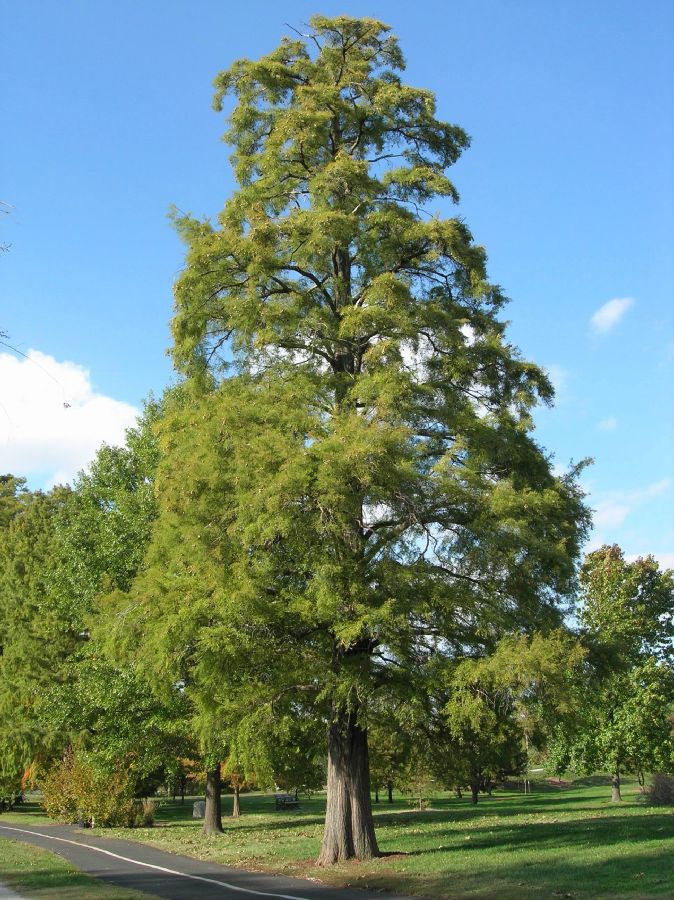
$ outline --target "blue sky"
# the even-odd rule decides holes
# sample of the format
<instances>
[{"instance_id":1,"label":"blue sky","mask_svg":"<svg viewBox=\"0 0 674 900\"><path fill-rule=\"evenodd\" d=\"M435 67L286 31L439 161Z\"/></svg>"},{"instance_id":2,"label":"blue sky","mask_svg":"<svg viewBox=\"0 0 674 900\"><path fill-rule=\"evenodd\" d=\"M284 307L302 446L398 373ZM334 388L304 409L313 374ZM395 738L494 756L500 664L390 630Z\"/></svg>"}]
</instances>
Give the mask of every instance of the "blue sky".
<instances>
[{"instance_id":1,"label":"blue sky","mask_svg":"<svg viewBox=\"0 0 674 900\"><path fill-rule=\"evenodd\" d=\"M313 13L371 15L391 24L406 54L408 82L436 90L440 117L465 127L473 144L450 173L462 196L459 211L489 254L491 275L513 300L507 310L511 338L527 357L548 368L558 389L556 406L537 415L537 437L561 466L590 455L596 461L584 478L597 514L592 544L618 541L628 554L652 553L674 567L674 306L672 302L674 213L674 3L613 0L422 2L227 3L210 0L117 0L113 5L87 0L5 2L0 4L5 39L0 67L3 85L2 200L12 206L0 219L0 241L12 244L0 260L0 325L31 361L0 351L0 469L23 472L36 486L70 478L103 440L116 441L150 389L159 394L172 375L166 354L173 281L182 264L182 248L165 218L170 204L203 215L215 215L233 188L226 149L219 140L225 125L210 107L212 78L236 58L269 52L291 25L300 27Z\"/></svg>"}]
</instances>

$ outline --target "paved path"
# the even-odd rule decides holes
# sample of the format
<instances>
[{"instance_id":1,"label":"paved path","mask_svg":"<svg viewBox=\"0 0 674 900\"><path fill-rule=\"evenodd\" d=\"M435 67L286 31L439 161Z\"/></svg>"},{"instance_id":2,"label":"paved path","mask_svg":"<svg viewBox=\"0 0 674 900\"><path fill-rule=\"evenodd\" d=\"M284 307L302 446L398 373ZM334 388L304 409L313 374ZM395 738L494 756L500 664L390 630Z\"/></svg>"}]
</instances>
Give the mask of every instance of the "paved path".
<instances>
[{"instance_id":1,"label":"paved path","mask_svg":"<svg viewBox=\"0 0 674 900\"><path fill-rule=\"evenodd\" d=\"M8 886L0 881L0 900L20 900L20 896L16 893Z\"/></svg>"},{"instance_id":2,"label":"paved path","mask_svg":"<svg viewBox=\"0 0 674 900\"><path fill-rule=\"evenodd\" d=\"M0 825L0 837L18 840L57 852L82 871L115 885L153 895L168 900L254 900L259 897L284 900L380 900L383 894L376 892L330 888L307 880L240 870L162 851L140 843L100 837L64 825L20 827Z\"/></svg>"}]
</instances>

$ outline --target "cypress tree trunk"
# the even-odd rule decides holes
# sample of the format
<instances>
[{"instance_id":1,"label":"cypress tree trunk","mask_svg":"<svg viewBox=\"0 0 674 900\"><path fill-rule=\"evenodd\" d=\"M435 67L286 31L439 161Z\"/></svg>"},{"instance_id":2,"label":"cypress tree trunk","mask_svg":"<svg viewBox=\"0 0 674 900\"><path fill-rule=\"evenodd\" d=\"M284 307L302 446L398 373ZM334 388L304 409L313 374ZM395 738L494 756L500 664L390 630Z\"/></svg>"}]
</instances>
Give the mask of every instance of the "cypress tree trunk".
<instances>
[{"instance_id":1,"label":"cypress tree trunk","mask_svg":"<svg viewBox=\"0 0 674 900\"><path fill-rule=\"evenodd\" d=\"M375 803L379 803L379 791L377 786L375 789Z\"/></svg>"},{"instance_id":2,"label":"cypress tree trunk","mask_svg":"<svg viewBox=\"0 0 674 900\"><path fill-rule=\"evenodd\" d=\"M390 779L387 783L388 801L389 803L393 803L393 783Z\"/></svg>"},{"instance_id":3,"label":"cypress tree trunk","mask_svg":"<svg viewBox=\"0 0 674 900\"><path fill-rule=\"evenodd\" d=\"M479 790L479 783L473 780L470 785L471 791L471 803L475 805L478 804Z\"/></svg>"},{"instance_id":4,"label":"cypress tree trunk","mask_svg":"<svg viewBox=\"0 0 674 900\"><path fill-rule=\"evenodd\" d=\"M612 789L611 798L612 802L620 802L622 799L621 795L620 778L620 774L618 770L612 775L611 788Z\"/></svg>"},{"instance_id":5,"label":"cypress tree trunk","mask_svg":"<svg viewBox=\"0 0 674 900\"><path fill-rule=\"evenodd\" d=\"M328 753L327 805L323 843L317 865L326 866L353 858L361 860L370 859L379 855L372 815L370 795L367 732L357 724L355 712L348 712L342 708L337 710L329 730Z\"/></svg>"},{"instance_id":6,"label":"cypress tree trunk","mask_svg":"<svg viewBox=\"0 0 674 900\"><path fill-rule=\"evenodd\" d=\"M217 766L207 772L205 800L205 809L204 822L202 830L203 834L216 834L223 833L221 807L221 767L219 762Z\"/></svg>"},{"instance_id":7,"label":"cypress tree trunk","mask_svg":"<svg viewBox=\"0 0 674 900\"><path fill-rule=\"evenodd\" d=\"M238 817L241 815L240 806L240 787L237 783L234 786L233 806L232 813L232 817Z\"/></svg>"}]
</instances>

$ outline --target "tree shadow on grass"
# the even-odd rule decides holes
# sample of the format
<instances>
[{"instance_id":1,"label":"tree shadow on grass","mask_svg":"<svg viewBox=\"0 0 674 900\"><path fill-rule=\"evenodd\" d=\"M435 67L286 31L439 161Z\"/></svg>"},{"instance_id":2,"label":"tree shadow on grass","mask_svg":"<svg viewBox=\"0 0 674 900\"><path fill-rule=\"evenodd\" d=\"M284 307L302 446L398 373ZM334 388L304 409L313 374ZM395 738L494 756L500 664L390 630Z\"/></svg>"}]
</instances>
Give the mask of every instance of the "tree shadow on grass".
<instances>
[{"instance_id":1,"label":"tree shadow on grass","mask_svg":"<svg viewBox=\"0 0 674 900\"><path fill-rule=\"evenodd\" d=\"M480 805L463 808L414 810L391 814L375 814L375 825L379 827L390 827L419 824L427 820L435 822L444 820L450 823L459 823L468 822L478 819L490 818L507 820L518 817L541 816L553 816L558 812L562 815L593 813L604 815L607 809L621 809L619 804L612 805L607 801L606 807L597 804L581 805L582 801L577 797L575 803L565 798L560 798L559 802L547 805L532 803L528 808ZM621 808L635 808L632 804L624 803Z\"/></svg>"},{"instance_id":2,"label":"tree shadow on grass","mask_svg":"<svg viewBox=\"0 0 674 900\"><path fill-rule=\"evenodd\" d=\"M572 848L594 846L610 846L626 842L635 843L674 838L674 820L671 814L651 814L647 817L617 815L550 822L529 823L501 826L497 824L469 829L469 833L461 834L449 829L433 832L433 840L450 839L465 839L453 847L422 849L410 851L410 855L418 855L456 851L472 853L487 849L511 852L533 847L539 852L549 849L558 850L561 846Z\"/></svg>"},{"instance_id":3,"label":"tree shadow on grass","mask_svg":"<svg viewBox=\"0 0 674 900\"><path fill-rule=\"evenodd\" d=\"M420 893L433 894L433 888L445 891L448 884L453 885L452 897L493 897L502 900L519 900L523 898L560 897L583 898L664 897L671 898L674 881L674 859L664 851L649 853L636 850L606 859L582 859L577 856L543 860L519 859L508 856L496 861L492 859L482 866L476 861L474 869L439 873L435 885L432 878L420 885Z\"/></svg>"},{"instance_id":4,"label":"tree shadow on grass","mask_svg":"<svg viewBox=\"0 0 674 900\"><path fill-rule=\"evenodd\" d=\"M269 822L251 821L249 825L246 820L253 817L244 815L236 819L223 815L223 826L226 833L228 829L228 824L232 826L232 830L239 832L268 830L289 830L324 824L324 816L308 816L301 819L288 819ZM185 820L172 822L158 821L156 825L156 830L166 830L182 828L192 828L201 829L204 820ZM105 833L101 830L101 834Z\"/></svg>"},{"instance_id":5,"label":"tree shadow on grass","mask_svg":"<svg viewBox=\"0 0 674 900\"><path fill-rule=\"evenodd\" d=\"M581 778L574 779L574 785L577 785L581 787L604 786L610 786L612 782L611 776L607 775L594 775Z\"/></svg>"}]
</instances>

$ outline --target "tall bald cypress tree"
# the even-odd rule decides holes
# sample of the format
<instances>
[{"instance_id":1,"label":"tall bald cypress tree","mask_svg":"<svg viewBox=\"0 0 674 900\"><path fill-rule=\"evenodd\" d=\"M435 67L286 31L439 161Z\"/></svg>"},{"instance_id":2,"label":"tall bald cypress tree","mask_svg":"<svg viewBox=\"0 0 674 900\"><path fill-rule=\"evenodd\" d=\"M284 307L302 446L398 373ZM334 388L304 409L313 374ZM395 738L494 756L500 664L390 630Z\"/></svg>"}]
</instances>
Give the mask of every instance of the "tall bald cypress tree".
<instances>
[{"instance_id":1,"label":"tall bald cypress tree","mask_svg":"<svg viewBox=\"0 0 674 900\"><path fill-rule=\"evenodd\" d=\"M557 598L573 589L576 555L588 520L573 474L557 478L531 435L531 406L553 397L548 378L507 343L499 314L505 299L487 279L484 254L461 219L427 214L436 197L459 200L446 172L469 143L463 129L438 120L433 92L402 83L403 56L387 26L370 19L315 17L309 34L287 40L259 61L239 60L216 78L215 109L234 99L227 132L238 186L215 223L179 216L176 223L187 245L186 268L177 282L173 354L179 369L207 388L189 422L172 426L183 435L181 455L172 459L169 447L157 481L181 496L173 507L202 522L194 533L219 553L221 575L208 588L209 615L190 686L200 684L216 714L251 745L251 721L300 710L325 718L328 744L328 801L321 864L378 854L370 806L367 736L368 703L419 689L439 658L490 645L505 629L529 629L558 620ZM166 556L157 551L165 583L153 600L144 592L148 628L160 615L169 569Z\"/></svg>"}]
</instances>

